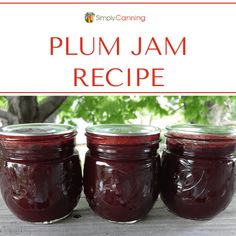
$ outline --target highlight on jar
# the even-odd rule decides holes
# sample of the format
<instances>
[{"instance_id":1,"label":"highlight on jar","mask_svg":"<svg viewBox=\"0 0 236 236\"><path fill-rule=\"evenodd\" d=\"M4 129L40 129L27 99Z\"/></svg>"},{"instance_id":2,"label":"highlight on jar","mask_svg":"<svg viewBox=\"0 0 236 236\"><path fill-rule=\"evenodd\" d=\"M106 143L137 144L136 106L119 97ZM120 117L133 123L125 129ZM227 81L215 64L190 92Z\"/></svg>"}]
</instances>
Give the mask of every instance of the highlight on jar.
<instances>
[{"instance_id":1,"label":"highlight on jar","mask_svg":"<svg viewBox=\"0 0 236 236\"><path fill-rule=\"evenodd\" d=\"M96 214L112 222L127 223L134 223L144 218L150 211L158 197L160 186L160 157L157 151L160 139L160 129L154 126L110 124L108 125L98 125L86 128L86 132L88 151L86 155L84 170L84 192L90 207Z\"/></svg>"},{"instance_id":2,"label":"highlight on jar","mask_svg":"<svg viewBox=\"0 0 236 236\"><path fill-rule=\"evenodd\" d=\"M6 126L0 130L0 183L2 196L7 206L13 214L22 220L37 223L54 223L69 216L78 203L82 189L82 179L80 161L78 153L75 149L75 137L77 133L75 127L64 125L40 123L36 124L23 124Z\"/></svg>"},{"instance_id":3,"label":"highlight on jar","mask_svg":"<svg viewBox=\"0 0 236 236\"><path fill-rule=\"evenodd\" d=\"M235 185L236 131L235 127L227 126L223 126L178 124L167 127L166 140L166 148L163 153L162 157L161 184L161 198L170 211L179 216L186 218L203 220L212 218L224 210L231 202L235 189Z\"/></svg>"}]
</instances>

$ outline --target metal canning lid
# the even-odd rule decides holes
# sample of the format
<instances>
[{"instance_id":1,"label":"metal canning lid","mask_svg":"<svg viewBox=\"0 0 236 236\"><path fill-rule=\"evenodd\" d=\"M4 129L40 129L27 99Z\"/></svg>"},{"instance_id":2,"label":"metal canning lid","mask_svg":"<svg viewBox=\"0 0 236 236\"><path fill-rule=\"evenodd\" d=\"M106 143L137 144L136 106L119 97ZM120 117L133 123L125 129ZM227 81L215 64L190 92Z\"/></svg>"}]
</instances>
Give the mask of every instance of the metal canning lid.
<instances>
[{"instance_id":1,"label":"metal canning lid","mask_svg":"<svg viewBox=\"0 0 236 236\"><path fill-rule=\"evenodd\" d=\"M152 126L144 125L135 125L117 124L106 124L102 125L97 125L89 127L86 128L86 132L90 134L93 134L107 136L146 136L160 134L160 129L156 127Z\"/></svg>"},{"instance_id":2,"label":"metal canning lid","mask_svg":"<svg viewBox=\"0 0 236 236\"><path fill-rule=\"evenodd\" d=\"M76 128L72 126L68 125L57 124L51 123L29 123L27 124L23 124L11 125L4 127L0 129L0 135L9 136L48 136L66 134L76 132Z\"/></svg>"},{"instance_id":3,"label":"metal canning lid","mask_svg":"<svg viewBox=\"0 0 236 236\"><path fill-rule=\"evenodd\" d=\"M235 136L236 134L236 127L234 126L221 126L207 125L189 124L177 124L175 125L170 125L166 127L166 128L169 133L188 134L208 135L219 135Z\"/></svg>"}]
</instances>

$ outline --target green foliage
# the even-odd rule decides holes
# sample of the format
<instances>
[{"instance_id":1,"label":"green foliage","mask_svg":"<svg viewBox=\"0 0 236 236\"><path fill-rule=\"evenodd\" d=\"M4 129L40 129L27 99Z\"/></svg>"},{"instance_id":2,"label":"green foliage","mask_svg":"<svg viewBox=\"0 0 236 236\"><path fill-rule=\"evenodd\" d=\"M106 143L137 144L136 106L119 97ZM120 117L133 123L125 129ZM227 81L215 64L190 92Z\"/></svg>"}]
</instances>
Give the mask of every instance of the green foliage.
<instances>
[{"instance_id":1,"label":"green foliage","mask_svg":"<svg viewBox=\"0 0 236 236\"><path fill-rule=\"evenodd\" d=\"M143 97L139 97L138 101L136 105L137 105L137 109L140 111L146 111L146 113L150 113L156 116L159 115L161 117L167 115L168 115L169 111L170 108L168 107L165 108L161 106L160 102L158 101L160 98L161 97L149 96L141 96Z\"/></svg>"},{"instance_id":2,"label":"green foliage","mask_svg":"<svg viewBox=\"0 0 236 236\"><path fill-rule=\"evenodd\" d=\"M91 97L87 96L85 97L68 97L66 101L59 110L61 110L60 114L60 118L62 122L68 121L72 118L82 118L86 121L92 122L93 124L102 123L123 123L123 122L136 117L135 112L135 103L129 96L125 97L119 96L115 97L111 96L107 97L108 96L95 96Z\"/></svg>"},{"instance_id":3,"label":"green foliage","mask_svg":"<svg viewBox=\"0 0 236 236\"><path fill-rule=\"evenodd\" d=\"M183 107L183 113L186 120L191 123L200 123L205 124L203 123L208 123L208 119L207 118L209 110L209 106L210 100L208 100L208 97L188 96L184 97L180 97L182 98L179 100L179 106L182 107Z\"/></svg>"},{"instance_id":4,"label":"green foliage","mask_svg":"<svg viewBox=\"0 0 236 236\"><path fill-rule=\"evenodd\" d=\"M48 97L46 96L37 96L37 100L38 104L41 104L45 99L46 98Z\"/></svg>"},{"instance_id":5,"label":"green foliage","mask_svg":"<svg viewBox=\"0 0 236 236\"><path fill-rule=\"evenodd\" d=\"M102 123L128 123L133 119L137 118L138 114L145 115L150 115L154 117L161 117L175 114L177 112L185 118L185 122L206 124L212 122L209 115L215 106L220 106L229 117L229 119L236 119L236 97L220 96L167 96L163 97L157 96L107 96L81 96L79 97L68 97L64 104L60 108L59 118L62 123L74 124L73 120L77 118L81 118L88 122L95 124ZM43 101L44 97L40 97L38 101Z\"/></svg>"},{"instance_id":6,"label":"green foliage","mask_svg":"<svg viewBox=\"0 0 236 236\"><path fill-rule=\"evenodd\" d=\"M220 108L223 112L223 118L234 120L236 120L236 96L229 97L223 96L69 96L59 109L59 119L61 123L66 123L73 124L77 118L81 118L88 122L95 124L102 123L128 123L139 116L142 115L159 118L177 113L186 120L182 122L198 123L207 123L212 122L212 115L214 118L214 108ZM7 100L3 97L0 96L0 108L7 109L8 105ZM42 96L38 96L37 99L40 104L46 97Z\"/></svg>"},{"instance_id":7,"label":"green foliage","mask_svg":"<svg viewBox=\"0 0 236 236\"><path fill-rule=\"evenodd\" d=\"M168 110L164 108L160 105L158 101L158 97L150 96L146 97L130 96L83 96L79 97L68 97L64 104L61 106L59 116L60 120L63 124L65 122L73 124L73 119L78 118L82 118L86 121L94 124L111 123L126 123L133 119L137 118L138 113L145 114L150 114L161 117L161 116L168 115Z\"/></svg>"},{"instance_id":8,"label":"green foliage","mask_svg":"<svg viewBox=\"0 0 236 236\"><path fill-rule=\"evenodd\" d=\"M8 103L6 99L4 98L6 97L0 96L0 108L2 108L7 109L8 105Z\"/></svg>"}]
</instances>

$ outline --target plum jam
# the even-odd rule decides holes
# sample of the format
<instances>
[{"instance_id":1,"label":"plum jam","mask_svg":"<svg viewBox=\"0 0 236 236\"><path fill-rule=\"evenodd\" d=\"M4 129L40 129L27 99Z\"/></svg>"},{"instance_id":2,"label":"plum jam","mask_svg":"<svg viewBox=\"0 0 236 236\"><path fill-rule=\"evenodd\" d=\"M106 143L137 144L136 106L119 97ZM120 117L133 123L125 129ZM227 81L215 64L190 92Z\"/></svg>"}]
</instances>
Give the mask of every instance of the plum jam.
<instances>
[{"instance_id":1,"label":"plum jam","mask_svg":"<svg viewBox=\"0 0 236 236\"><path fill-rule=\"evenodd\" d=\"M161 197L167 207L174 213L182 217L194 219L210 219L225 209L231 201L235 188L235 167L236 131L233 127L219 126L189 125L174 125L167 127L166 141L167 149L163 152L161 176L162 180L161 189Z\"/></svg>"},{"instance_id":2,"label":"plum jam","mask_svg":"<svg viewBox=\"0 0 236 236\"><path fill-rule=\"evenodd\" d=\"M5 127L0 131L0 180L1 192L7 206L17 217L25 221L43 223L53 223L68 216L76 205L79 199L82 188L82 183L81 168L78 153L75 149L75 138L76 132L75 128L66 125L46 124L22 124L18 125L13 125Z\"/></svg>"},{"instance_id":3,"label":"plum jam","mask_svg":"<svg viewBox=\"0 0 236 236\"><path fill-rule=\"evenodd\" d=\"M151 209L157 198L159 193L159 178L160 158L157 152L159 146L160 130L156 127L140 125L97 125L86 129L87 143L89 150L86 154L84 173L84 191L88 202L92 210L100 216L111 221L116 222L133 223L145 217Z\"/></svg>"}]
</instances>

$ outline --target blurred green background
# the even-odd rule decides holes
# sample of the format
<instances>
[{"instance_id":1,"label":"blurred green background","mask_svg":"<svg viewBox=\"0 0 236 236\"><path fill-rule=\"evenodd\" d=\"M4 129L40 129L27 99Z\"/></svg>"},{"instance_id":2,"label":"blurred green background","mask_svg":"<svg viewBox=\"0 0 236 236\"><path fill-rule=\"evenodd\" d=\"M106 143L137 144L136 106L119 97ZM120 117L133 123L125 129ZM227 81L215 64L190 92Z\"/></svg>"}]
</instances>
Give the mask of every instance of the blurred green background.
<instances>
[{"instance_id":1,"label":"blurred green background","mask_svg":"<svg viewBox=\"0 0 236 236\"><path fill-rule=\"evenodd\" d=\"M236 97L232 96L72 96L68 97L62 96L51 96L47 97L39 96L22 96L6 97L0 96L0 116L1 126L17 123L40 122L51 122L64 123L76 125L79 119L91 124L108 123L141 123L158 125L162 125L164 120L175 122L189 123L214 124L218 125L223 124L234 123L236 119Z\"/></svg>"}]
</instances>

